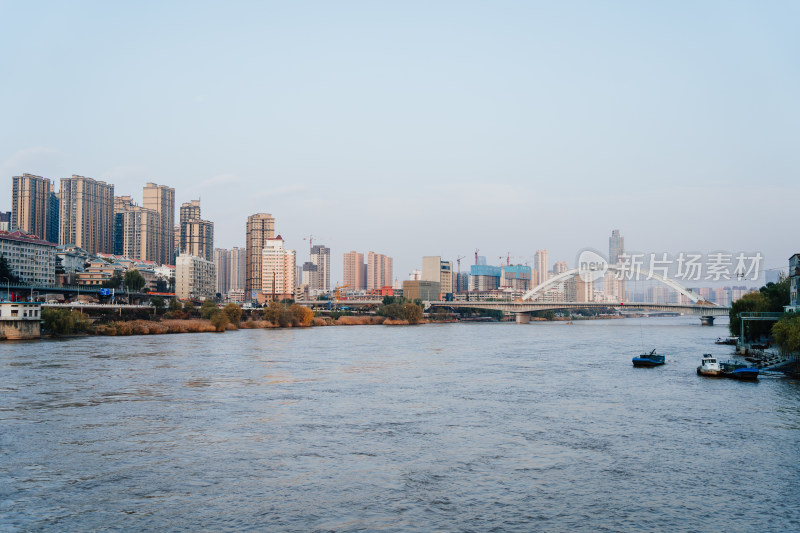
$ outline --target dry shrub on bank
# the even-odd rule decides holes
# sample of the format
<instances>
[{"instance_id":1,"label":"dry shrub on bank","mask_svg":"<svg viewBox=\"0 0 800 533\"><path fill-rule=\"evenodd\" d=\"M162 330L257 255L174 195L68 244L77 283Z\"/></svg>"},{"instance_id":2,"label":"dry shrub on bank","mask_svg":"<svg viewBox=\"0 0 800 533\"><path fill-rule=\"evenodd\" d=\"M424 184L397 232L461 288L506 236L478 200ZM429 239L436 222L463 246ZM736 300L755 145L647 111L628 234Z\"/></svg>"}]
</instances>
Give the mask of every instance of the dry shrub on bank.
<instances>
[{"instance_id":1,"label":"dry shrub on bank","mask_svg":"<svg viewBox=\"0 0 800 533\"><path fill-rule=\"evenodd\" d=\"M385 325L409 325L409 321L407 320L390 319L386 319L383 323Z\"/></svg>"},{"instance_id":2,"label":"dry shrub on bank","mask_svg":"<svg viewBox=\"0 0 800 533\"><path fill-rule=\"evenodd\" d=\"M337 319L336 324L339 325L376 325L386 323L384 317L376 316L342 316Z\"/></svg>"},{"instance_id":3,"label":"dry shrub on bank","mask_svg":"<svg viewBox=\"0 0 800 533\"><path fill-rule=\"evenodd\" d=\"M332 323L331 319L328 319L320 317L315 317L313 320L312 325L315 326L324 326L331 325Z\"/></svg>"},{"instance_id":4,"label":"dry shrub on bank","mask_svg":"<svg viewBox=\"0 0 800 533\"><path fill-rule=\"evenodd\" d=\"M242 329L263 329L273 327L273 325L271 322L264 320L248 320L248 321L240 323L239 327Z\"/></svg>"},{"instance_id":5,"label":"dry shrub on bank","mask_svg":"<svg viewBox=\"0 0 800 533\"><path fill-rule=\"evenodd\" d=\"M169 333L182 333L205 332L212 332L217 331L215 327L210 321L202 319L192 319L188 320L165 320L160 322L167 327Z\"/></svg>"},{"instance_id":6,"label":"dry shrub on bank","mask_svg":"<svg viewBox=\"0 0 800 533\"><path fill-rule=\"evenodd\" d=\"M95 333L99 335L114 336L143 335L154 334L161 334L168 333L168 328L162 323L143 320L136 320L134 321L114 322L95 327Z\"/></svg>"}]
</instances>

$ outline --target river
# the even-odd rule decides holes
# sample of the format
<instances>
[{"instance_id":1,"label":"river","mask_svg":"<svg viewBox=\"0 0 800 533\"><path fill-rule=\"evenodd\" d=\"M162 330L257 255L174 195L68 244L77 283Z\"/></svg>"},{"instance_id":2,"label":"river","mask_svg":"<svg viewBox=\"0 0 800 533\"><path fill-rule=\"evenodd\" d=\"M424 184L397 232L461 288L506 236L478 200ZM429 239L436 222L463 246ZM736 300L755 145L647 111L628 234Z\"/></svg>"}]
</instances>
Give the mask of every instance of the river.
<instances>
[{"instance_id":1,"label":"river","mask_svg":"<svg viewBox=\"0 0 800 533\"><path fill-rule=\"evenodd\" d=\"M704 351L726 358L732 347L714 345L712 340L727 333L725 322L703 328L696 317L517 324L508 323L330 327L134 337L90 337L0 344L0 531L542 531L800 531L800 382L764 376L756 384L698 377L694 371ZM631 357L654 346L667 355L667 365L651 369L632 368Z\"/></svg>"}]
</instances>

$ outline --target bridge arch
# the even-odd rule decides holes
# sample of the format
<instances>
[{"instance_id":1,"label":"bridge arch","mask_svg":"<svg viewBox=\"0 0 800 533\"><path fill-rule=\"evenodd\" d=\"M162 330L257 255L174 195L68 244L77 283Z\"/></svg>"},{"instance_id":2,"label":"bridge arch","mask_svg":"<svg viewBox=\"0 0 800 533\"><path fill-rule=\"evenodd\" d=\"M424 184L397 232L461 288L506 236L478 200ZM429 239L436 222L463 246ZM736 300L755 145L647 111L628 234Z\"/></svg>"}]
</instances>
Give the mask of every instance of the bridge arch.
<instances>
[{"instance_id":1,"label":"bridge arch","mask_svg":"<svg viewBox=\"0 0 800 533\"><path fill-rule=\"evenodd\" d=\"M637 277L645 273L648 280L654 279L671 288L690 299L693 303L706 302L702 297L675 281L671 279L646 269L638 268L636 270ZM581 272L578 268L568 270L554 277L549 279L528 291L521 298L522 301L531 301L533 297L562 282L579 275ZM615 266L609 266L607 271L617 273L621 275L632 272L630 270Z\"/></svg>"}]
</instances>

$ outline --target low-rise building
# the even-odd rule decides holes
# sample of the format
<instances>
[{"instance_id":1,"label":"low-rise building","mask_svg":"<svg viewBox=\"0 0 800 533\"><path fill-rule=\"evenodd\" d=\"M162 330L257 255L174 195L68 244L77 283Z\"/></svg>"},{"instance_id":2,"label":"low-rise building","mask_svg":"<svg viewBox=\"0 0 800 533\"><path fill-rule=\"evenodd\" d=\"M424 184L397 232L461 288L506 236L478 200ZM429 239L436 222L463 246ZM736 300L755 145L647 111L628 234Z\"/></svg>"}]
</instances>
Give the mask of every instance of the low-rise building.
<instances>
[{"instance_id":1,"label":"low-rise building","mask_svg":"<svg viewBox=\"0 0 800 533\"><path fill-rule=\"evenodd\" d=\"M75 280L78 285L93 286L101 286L117 274L121 278L124 274L126 270L122 264L97 258L88 263L84 271L76 273Z\"/></svg>"},{"instance_id":2,"label":"low-rise building","mask_svg":"<svg viewBox=\"0 0 800 533\"><path fill-rule=\"evenodd\" d=\"M6 259L9 269L24 283L35 285L55 285L56 249L57 245L18 230L13 232L0 231L0 254Z\"/></svg>"},{"instance_id":3,"label":"low-rise building","mask_svg":"<svg viewBox=\"0 0 800 533\"><path fill-rule=\"evenodd\" d=\"M441 285L439 281L417 280L403 280L403 297L409 300L440 301Z\"/></svg>"},{"instance_id":4,"label":"low-rise building","mask_svg":"<svg viewBox=\"0 0 800 533\"><path fill-rule=\"evenodd\" d=\"M41 304L34 302L0 302L0 340L18 340L40 338Z\"/></svg>"},{"instance_id":5,"label":"low-rise building","mask_svg":"<svg viewBox=\"0 0 800 533\"><path fill-rule=\"evenodd\" d=\"M175 289L176 297L180 299L192 299L201 300L214 297L216 289L216 271L214 263L203 258L187 254L181 254L176 259L175 271L176 285Z\"/></svg>"}]
</instances>

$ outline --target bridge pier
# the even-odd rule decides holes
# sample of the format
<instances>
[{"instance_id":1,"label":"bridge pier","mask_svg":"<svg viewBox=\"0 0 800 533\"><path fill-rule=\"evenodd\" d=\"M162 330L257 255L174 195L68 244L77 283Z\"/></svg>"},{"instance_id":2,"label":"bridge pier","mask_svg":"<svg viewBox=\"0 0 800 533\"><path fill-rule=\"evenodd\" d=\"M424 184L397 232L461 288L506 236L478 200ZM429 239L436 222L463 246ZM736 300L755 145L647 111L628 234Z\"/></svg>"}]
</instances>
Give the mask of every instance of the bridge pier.
<instances>
[{"instance_id":1,"label":"bridge pier","mask_svg":"<svg viewBox=\"0 0 800 533\"><path fill-rule=\"evenodd\" d=\"M531 317L530 313L526 313L522 312L524 313L515 313L516 323L519 324L529 324L530 322Z\"/></svg>"},{"instance_id":2,"label":"bridge pier","mask_svg":"<svg viewBox=\"0 0 800 533\"><path fill-rule=\"evenodd\" d=\"M713 326L714 324L715 317L713 316L702 316L700 317L701 325L704 326Z\"/></svg>"}]
</instances>

